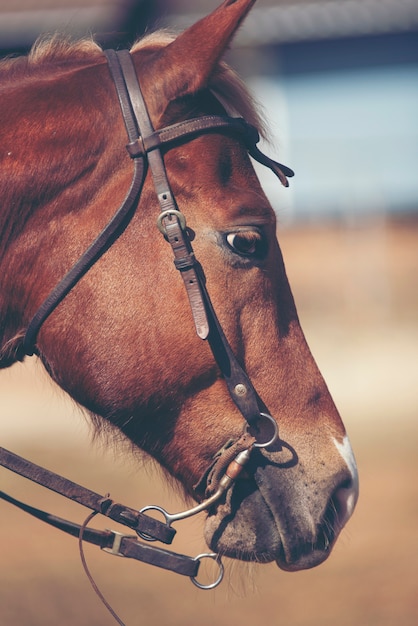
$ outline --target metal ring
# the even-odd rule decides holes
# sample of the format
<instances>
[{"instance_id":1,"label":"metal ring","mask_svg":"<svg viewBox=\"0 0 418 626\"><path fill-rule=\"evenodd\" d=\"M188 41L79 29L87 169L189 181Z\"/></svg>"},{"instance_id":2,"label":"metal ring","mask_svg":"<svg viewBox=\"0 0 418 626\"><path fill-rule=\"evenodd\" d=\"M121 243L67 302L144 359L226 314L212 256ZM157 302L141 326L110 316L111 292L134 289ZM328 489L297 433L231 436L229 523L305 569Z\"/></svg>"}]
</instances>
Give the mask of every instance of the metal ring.
<instances>
[{"instance_id":1,"label":"metal ring","mask_svg":"<svg viewBox=\"0 0 418 626\"><path fill-rule=\"evenodd\" d=\"M194 561L200 561L205 558L209 558L216 561L219 567L219 574L217 578L212 584L204 585L198 581L196 577L191 576L190 579L194 585L200 589L205 590L210 590L215 588L222 582L224 575L224 566L218 554L212 553L204 553L195 557Z\"/></svg>"},{"instance_id":2,"label":"metal ring","mask_svg":"<svg viewBox=\"0 0 418 626\"><path fill-rule=\"evenodd\" d=\"M186 219L183 213L177 210L173 209L169 209L164 211L158 216L157 221L157 227L164 236L168 236L167 235L166 229L162 223L165 218L171 215L177 217L179 221L181 229L184 231L186 228Z\"/></svg>"},{"instance_id":3,"label":"metal ring","mask_svg":"<svg viewBox=\"0 0 418 626\"><path fill-rule=\"evenodd\" d=\"M271 415L264 413L260 412L260 417L263 417L270 421L273 426L273 435L268 441L264 442L260 442L256 441L253 445L254 448L266 448L273 444L277 440L278 436L278 427L277 423ZM248 429L248 425L246 425L246 429Z\"/></svg>"},{"instance_id":4,"label":"metal ring","mask_svg":"<svg viewBox=\"0 0 418 626\"><path fill-rule=\"evenodd\" d=\"M160 512L163 516L166 524L169 528L171 525L170 520L170 516L163 508L156 505L149 505L142 508L142 509L138 512L142 514L150 510L154 510ZM159 540L152 536L140 531L136 531L138 536L146 541L150 542L154 542Z\"/></svg>"}]
</instances>

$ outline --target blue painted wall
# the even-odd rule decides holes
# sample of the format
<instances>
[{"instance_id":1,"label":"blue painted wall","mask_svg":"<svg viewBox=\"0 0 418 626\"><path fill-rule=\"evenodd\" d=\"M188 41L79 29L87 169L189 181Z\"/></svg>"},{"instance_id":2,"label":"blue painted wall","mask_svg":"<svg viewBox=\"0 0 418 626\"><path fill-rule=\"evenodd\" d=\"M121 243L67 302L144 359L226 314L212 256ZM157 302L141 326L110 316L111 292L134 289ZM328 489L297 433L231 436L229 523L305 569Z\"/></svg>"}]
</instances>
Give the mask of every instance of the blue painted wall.
<instances>
[{"instance_id":1,"label":"blue painted wall","mask_svg":"<svg viewBox=\"0 0 418 626\"><path fill-rule=\"evenodd\" d=\"M277 67L250 79L251 86L266 109L273 130L275 151L281 160L295 169L296 176L291 183L291 190L280 190L271 175L261 172L263 184L278 214L287 220L310 216L354 216L358 213L404 213L418 210L418 35L403 52L398 39L382 37L358 41L332 42L318 42L312 47L302 45L280 55L280 49L276 51ZM267 145L266 150L272 154L272 148Z\"/></svg>"}]
</instances>

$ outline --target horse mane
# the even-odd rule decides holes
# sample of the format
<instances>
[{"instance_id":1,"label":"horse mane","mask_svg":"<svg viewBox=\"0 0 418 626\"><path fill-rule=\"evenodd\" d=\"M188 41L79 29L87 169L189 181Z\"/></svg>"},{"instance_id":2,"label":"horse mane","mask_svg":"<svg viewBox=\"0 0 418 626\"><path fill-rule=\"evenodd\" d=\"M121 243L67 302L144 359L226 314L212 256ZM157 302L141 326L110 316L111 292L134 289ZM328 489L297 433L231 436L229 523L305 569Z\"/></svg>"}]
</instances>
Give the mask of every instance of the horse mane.
<instances>
[{"instance_id":1,"label":"horse mane","mask_svg":"<svg viewBox=\"0 0 418 626\"><path fill-rule=\"evenodd\" d=\"M85 38L74 40L67 36L57 33L39 38L26 56L8 57L0 61L0 74L15 79L37 75L51 70L51 65L62 67L91 64L101 57L104 49L91 38ZM210 82L209 87L230 115L238 115L257 128L262 136L266 135L264 122L260 104L255 102L255 99L239 76L225 62L220 62L217 70L212 77ZM131 49L131 53L143 49L158 49L168 45L175 39L176 34L165 29L161 29L147 35L136 41Z\"/></svg>"},{"instance_id":2,"label":"horse mane","mask_svg":"<svg viewBox=\"0 0 418 626\"><path fill-rule=\"evenodd\" d=\"M27 55L11 56L6 57L0 61L0 72L7 74L11 72L14 78L19 73L22 77L34 74L44 69L50 69L50 64L65 65L84 62L90 62L99 57L102 52L101 47L92 39L86 38L74 40L67 36L56 33L55 34L42 36L37 39Z\"/></svg>"},{"instance_id":3,"label":"horse mane","mask_svg":"<svg viewBox=\"0 0 418 626\"><path fill-rule=\"evenodd\" d=\"M74 40L67 37L63 37L56 33L52 36L39 38L33 46L28 55L28 63L33 66L37 66L46 63L62 63L68 61L75 61L80 62L85 61L89 62L96 59L102 54L102 49L92 38L86 38Z\"/></svg>"}]
</instances>

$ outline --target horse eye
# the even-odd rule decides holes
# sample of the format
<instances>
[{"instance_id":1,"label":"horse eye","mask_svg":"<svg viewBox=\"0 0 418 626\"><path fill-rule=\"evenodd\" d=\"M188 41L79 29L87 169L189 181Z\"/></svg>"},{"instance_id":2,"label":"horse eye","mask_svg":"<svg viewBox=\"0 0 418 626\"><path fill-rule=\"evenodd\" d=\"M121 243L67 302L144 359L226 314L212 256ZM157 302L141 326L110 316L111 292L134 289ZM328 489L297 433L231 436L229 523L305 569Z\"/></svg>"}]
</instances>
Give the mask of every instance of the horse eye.
<instances>
[{"instance_id":1,"label":"horse eye","mask_svg":"<svg viewBox=\"0 0 418 626\"><path fill-rule=\"evenodd\" d=\"M260 256L262 252L263 242L261 234L253 231L242 231L244 232L231 233L226 236L226 241L233 251L244 256Z\"/></svg>"}]
</instances>

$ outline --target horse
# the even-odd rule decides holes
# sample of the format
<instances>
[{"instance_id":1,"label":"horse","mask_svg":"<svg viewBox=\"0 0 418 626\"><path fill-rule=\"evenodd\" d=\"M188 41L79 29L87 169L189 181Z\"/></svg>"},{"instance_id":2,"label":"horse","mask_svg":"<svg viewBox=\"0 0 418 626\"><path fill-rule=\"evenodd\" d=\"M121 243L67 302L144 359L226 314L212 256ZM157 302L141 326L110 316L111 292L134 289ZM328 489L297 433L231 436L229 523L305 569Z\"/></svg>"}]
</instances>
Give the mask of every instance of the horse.
<instances>
[{"instance_id":1,"label":"horse","mask_svg":"<svg viewBox=\"0 0 418 626\"><path fill-rule=\"evenodd\" d=\"M266 132L255 103L239 78L222 58L254 0L225 0L219 7L177 36L161 30L141 38L120 62L91 40L71 42L55 36L37 43L28 55L2 61L0 68L1 149L0 276L0 365L4 368L35 353L53 380L89 413L97 431L111 433L153 458L197 503L206 503L205 540L212 551L243 561L274 562L288 572L313 567L327 559L339 535L354 510L358 494L357 469L345 428L302 332L276 233L276 217L253 169L252 157L271 168L285 186L293 172L259 152L256 143ZM237 480L225 480L226 468L233 459ZM119 205L127 209L116 225L113 220ZM139 172L139 186L132 183L133 167Z\"/></svg>"}]
</instances>

